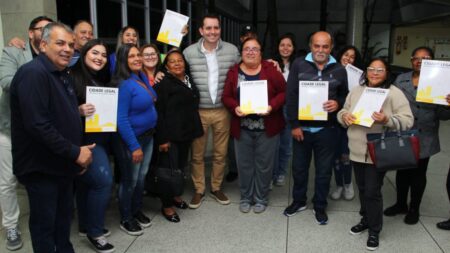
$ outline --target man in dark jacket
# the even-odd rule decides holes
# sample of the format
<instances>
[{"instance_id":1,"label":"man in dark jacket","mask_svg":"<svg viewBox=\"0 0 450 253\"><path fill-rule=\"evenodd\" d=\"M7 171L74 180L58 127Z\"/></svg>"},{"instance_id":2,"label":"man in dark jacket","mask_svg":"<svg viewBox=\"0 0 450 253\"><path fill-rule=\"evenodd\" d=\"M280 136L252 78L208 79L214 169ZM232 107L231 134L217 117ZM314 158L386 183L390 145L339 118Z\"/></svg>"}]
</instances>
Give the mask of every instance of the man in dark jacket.
<instances>
[{"instance_id":1,"label":"man in dark jacket","mask_svg":"<svg viewBox=\"0 0 450 253\"><path fill-rule=\"evenodd\" d=\"M78 174L83 173L92 160L91 150L96 144L80 147L82 132L81 122L76 99L72 85L68 78L66 68L74 52L74 45L73 32L65 24L55 22L49 24L44 27L40 46L41 52L35 59L19 68L11 83L11 126L13 170L19 181L24 184L28 194L30 213L29 226L34 253L61 252L75 252L69 239L73 197L73 179Z\"/></svg>"},{"instance_id":2,"label":"man in dark jacket","mask_svg":"<svg viewBox=\"0 0 450 253\"><path fill-rule=\"evenodd\" d=\"M314 151L315 171L315 192L313 200L315 217L319 224L324 225L328 223L328 217L325 211L331 176L331 167L335 149L335 140L337 133L336 113L343 105L348 92L347 75L345 69L330 55L333 45L331 34L322 31L314 33L310 40L310 46L311 52L303 59L299 58L293 62L287 84L287 108L288 120L292 130L292 135L294 139L293 146L292 171L294 180L293 195L293 202L285 209L284 213L287 217L294 215L298 212L306 209L306 198L309 166ZM299 81L328 81L328 100L323 105L323 109L328 112L328 121L299 120L298 114L299 110Z\"/></svg>"}]
</instances>

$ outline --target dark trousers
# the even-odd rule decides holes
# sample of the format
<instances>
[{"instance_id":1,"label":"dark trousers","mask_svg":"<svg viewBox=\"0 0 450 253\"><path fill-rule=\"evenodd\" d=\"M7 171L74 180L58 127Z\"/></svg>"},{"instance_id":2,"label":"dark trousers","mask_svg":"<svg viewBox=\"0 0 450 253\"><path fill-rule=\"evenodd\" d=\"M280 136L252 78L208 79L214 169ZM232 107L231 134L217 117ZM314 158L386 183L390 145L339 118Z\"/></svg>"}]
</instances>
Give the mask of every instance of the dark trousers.
<instances>
[{"instance_id":1,"label":"dark trousers","mask_svg":"<svg viewBox=\"0 0 450 253\"><path fill-rule=\"evenodd\" d=\"M54 176L38 173L32 173L27 175L19 177L19 181L24 184L28 194L29 206L30 211L29 226L33 250L34 253L47 253L51 252L66 253L73 253L74 249L70 241L70 230L73 208L73 177L64 177Z\"/></svg>"},{"instance_id":2,"label":"dark trousers","mask_svg":"<svg viewBox=\"0 0 450 253\"><path fill-rule=\"evenodd\" d=\"M315 173L315 191L313 199L314 208L323 209L327 207L327 196L329 192L330 182L332 171L332 164L335 152L336 140L336 128L332 127L328 128L328 127L314 133L303 131L304 136L304 140L299 142L300 141L293 140L292 170L294 180L293 195L294 202L301 202L306 203L307 197L307 189L309 169L313 153L314 151Z\"/></svg>"},{"instance_id":3,"label":"dark trousers","mask_svg":"<svg viewBox=\"0 0 450 253\"><path fill-rule=\"evenodd\" d=\"M369 233L375 233L377 234L381 231L383 222L383 201L382 197L381 188L383 184L383 180L386 172L378 172L373 164L369 164L356 162L352 161L352 165L353 165L356 183L358 187L359 192L360 206L360 213L363 218L362 219L364 223L368 224L369 229Z\"/></svg>"},{"instance_id":4,"label":"dark trousers","mask_svg":"<svg viewBox=\"0 0 450 253\"><path fill-rule=\"evenodd\" d=\"M450 166L449 168L447 179L446 184L447 193L450 201Z\"/></svg>"},{"instance_id":5,"label":"dark trousers","mask_svg":"<svg viewBox=\"0 0 450 253\"><path fill-rule=\"evenodd\" d=\"M168 152L158 152L159 157L158 160L159 165L166 168L178 168L183 170L187 167L188 163L189 148L190 148L192 141L185 142L170 142L170 151ZM173 206L174 200L174 195L169 185L168 184L167 190L159 194L162 204L163 208L168 208ZM171 153L169 157L169 152Z\"/></svg>"},{"instance_id":6,"label":"dark trousers","mask_svg":"<svg viewBox=\"0 0 450 253\"><path fill-rule=\"evenodd\" d=\"M396 174L397 200L397 204L401 206L407 206L407 199L409 190L411 195L410 209L418 211L420 206L421 201L426 187L426 174L429 160L429 156L428 158L419 159L419 163L417 168L402 170L398 170Z\"/></svg>"}]
</instances>

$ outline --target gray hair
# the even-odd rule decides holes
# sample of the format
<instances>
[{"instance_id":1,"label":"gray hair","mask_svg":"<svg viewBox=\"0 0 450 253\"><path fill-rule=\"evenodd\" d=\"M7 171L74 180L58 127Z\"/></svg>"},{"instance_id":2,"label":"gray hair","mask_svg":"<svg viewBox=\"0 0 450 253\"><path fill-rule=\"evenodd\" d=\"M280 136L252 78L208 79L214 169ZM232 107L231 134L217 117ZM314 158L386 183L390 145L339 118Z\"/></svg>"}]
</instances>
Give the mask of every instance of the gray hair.
<instances>
[{"instance_id":1,"label":"gray hair","mask_svg":"<svg viewBox=\"0 0 450 253\"><path fill-rule=\"evenodd\" d=\"M64 29L67 33L73 34L73 30L68 26L63 23L59 22L52 22L50 23L49 23L43 28L42 37L41 41L45 41L45 42L49 43L50 39L50 35L54 28L57 27Z\"/></svg>"}]
</instances>

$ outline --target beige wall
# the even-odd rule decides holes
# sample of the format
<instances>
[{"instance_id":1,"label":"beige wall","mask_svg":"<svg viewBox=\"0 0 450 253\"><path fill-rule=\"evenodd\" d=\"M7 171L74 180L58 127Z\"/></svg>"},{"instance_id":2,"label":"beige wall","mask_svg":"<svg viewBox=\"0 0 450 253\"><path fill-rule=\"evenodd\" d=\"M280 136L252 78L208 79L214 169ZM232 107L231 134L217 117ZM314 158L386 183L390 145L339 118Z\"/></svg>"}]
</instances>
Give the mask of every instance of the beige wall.
<instances>
[{"instance_id":1,"label":"beige wall","mask_svg":"<svg viewBox=\"0 0 450 253\"><path fill-rule=\"evenodd\" d=\"M410 58L412 50L420 46L428 46L434 49L435 44L434 43L435 39L446 40L450 40L450 19L448 18L440 21L403 27L398 27L394 29L391 47L393 51L393 65L401 66L406 67L411 67ZM397 39L399 36L402 38L402 42L400 46L397 43ZM406 49L403 42L403 38L406 36L407 38Z\"/></svg>"},{"instance_id":2,"label":"beige wall","mask_svg":"<svg viewBox=\"0 0 450 253\"><path fill-rule=\"evenodd\" d=\"M57 13L56 4L56 0L1 0L0 5L3 33L3 39L1 36L0 38L5 45L11 38L17 36L21 38L27 39L27 31L30 21L34 18L38 16L45 15L55 19L56 21Z\"/></svg>"}]
</instances>

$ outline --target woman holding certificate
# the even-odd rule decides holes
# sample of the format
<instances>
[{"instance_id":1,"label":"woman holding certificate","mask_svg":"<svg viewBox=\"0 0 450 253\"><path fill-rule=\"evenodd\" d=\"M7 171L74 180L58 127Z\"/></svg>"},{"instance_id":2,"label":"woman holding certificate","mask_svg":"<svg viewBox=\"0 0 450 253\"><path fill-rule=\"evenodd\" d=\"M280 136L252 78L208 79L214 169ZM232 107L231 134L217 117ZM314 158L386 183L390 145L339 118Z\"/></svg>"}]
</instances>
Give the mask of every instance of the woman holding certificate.
<instances>
[{"instance_id":1,"label":"woman holding certificate","mask_svg":"<svg viewBox=\"0 0 450 253\"><path fill-rule=\"evenodd\" d=\"M150 85L146 76L142 71L142 57L138 48L132 44L124 44L117 50L117 68L112 81L119 86L118 111L118 128L122 142L122 147L126 160L126 166L122 168L119 189L119 205L121 216L120 228L130 235L140 235L143 233L142 229L151 225L151 220L141 211L145 177L148 171L153 149L153 135L157 119L157 113L154 105L156 101L157 97L156 93Z\"/></svg>"},{"instance_id":2,"label":"woman holding certificate","mask_svg":"<svg viewBox=\"0 0 450 253\"><path fill-rule=\"evenodd\" d=\"M415 119L413 127L419 129L420 153L420 160L417 168L402 170L397 170L396 176L397 200L395 204L384 211L385 216L394 216L398 214L406 214L403 221L407 224L416 224L419 219L419 208L426 185L426 175L428 164L430 157L440 151L439 134L439 121L450 119L450 106L416 102L417 89L419 81L422 60L429 60L433 59L433 53L431 49L427 47L420 47L413 50L411 57L411 62L413 71L402 74L398 76L394 83L405 95L408 100ZM410 190L410 205L407 204L408 194Z\"/></svg>"},{"instance_id":3,"label":"woman holding certificate","mask_svg":"<svg viewBox=\"0 0 450 253\"><path fill-rule=\"evenodd\" d=\"M116 133L85 133L83 137L83 144L90 144L95 143L94 149L92 150L93 160L84 174L80 175L76 180L76 195L79 229L79 234L85 236L96 250L101 250L101 252L110 252L114 251L114 246L108 243L105 237L111 233L104 227L105 213L110 197L112 182L112 173L107 151L111 137ZM81 49L80 58L74 66L71 72L79 104L79 112L84 117L88 117L94 115L95 111L95 105L86 102L87 85L97 87L106 86L109 81L109 71L107 63L107 52L105 44L97 38L86 43Z\"/></svg>"},{"instance_id":4,"label":"woman holding certificate","mask_svg":"<svg viewBox=\"0 0 450 253\"><path fill-rule=\"evenodd\" d=\"M378 248L379 242L379 234L382 228L383 204L381 190L384 176L386 172L381 172L376 169L367 153L367 140L366 135L369 133L381 133L384 127L395 129L394 116L405 130L412 127L413 123L413 117L407 100L401 91L390 83L390 71L389 66L383 59L377 58L370 61L364 76L364 81L361 85L351 90L347 97L343 108L338 114L337 119L344 127L348 127L347 133L349 141L350 157L354 170L356 182L359 190L361 221L350 229L350 233L356 235L368 229L369 233L367 244L367 250L374 250ZM356 124L356 118L353 112L355 107L363 93L366 87L375 88L388 89L389 91L380 111L372 114L372 118L374 122L370 127L361 126Z\"/></svg>"},{"instance_id":5,"label":"woman holding certificate","mask_svg":"<svg viewBox=\"0 0 450 253\"><path fill-rule=\"evenodd\" d=\"M155 85L155 90L158 95L158 101L156 105L158 116L155 139L156 143L155 148L158 147L158 152L155 156L159 166L166 168L179 169L184 170L188 165L188 160L189 150L192 140L203 135L203 128L198 111L199 97L199 92L197 88L186 73L186 62L181 51L177 50L173 50L168 53L163 63L164 78L159 83ZM179 222L180 218L174 209L174 207L185 209L189 206L180 197L174 193L170 185L166 185L164 192L159 193L162 203L162 214L169 222Z\"/></svg>"},{"instance_id":6,"label":"woman holding certificate","mask_svg":"<svg viewBox=\"0 0 450 253\"><path fill-rule=\"evenodd\" d=\"M330 198L334 200L338 200L342 197L346 200L352 200L354 197L354 191L352 183L352 169L350 163L348 145L348 141L346 129L339 127L338 130L338 136L337 138L338 142L333 166L334 176L336 184L336 187L334 191L330 192ZM345 67L346 65L351 64L361 69L362 61L361 56L359 52L356 47L352 46L346 46L339 52L337 58L341 64Z\"/></svg>"},{"instance_id":7,"label":"woman holding certificate","mask_svg":"<svg viewBox=\"0 0 450 253\"><path fill-rule=\"evenodd\" d=\"M272 178L272 171L279 135L285 125L282 109L285 101L285 93L286 83L282 75L272 64L262 60L261 44L256 38L249 38L244 41L241 48L242 62L236 65L229 70L225 84L222 99L223 103L232 114L231 127L231 134L235 141L235 148L239 179L239 183L241 199L239 208L241 212L248 213L251 209L252 204L254 204L253 212L258 213L264 212L268 203L268 195Z\"/></svg>"}]
</instances>

